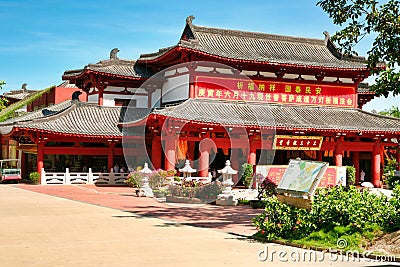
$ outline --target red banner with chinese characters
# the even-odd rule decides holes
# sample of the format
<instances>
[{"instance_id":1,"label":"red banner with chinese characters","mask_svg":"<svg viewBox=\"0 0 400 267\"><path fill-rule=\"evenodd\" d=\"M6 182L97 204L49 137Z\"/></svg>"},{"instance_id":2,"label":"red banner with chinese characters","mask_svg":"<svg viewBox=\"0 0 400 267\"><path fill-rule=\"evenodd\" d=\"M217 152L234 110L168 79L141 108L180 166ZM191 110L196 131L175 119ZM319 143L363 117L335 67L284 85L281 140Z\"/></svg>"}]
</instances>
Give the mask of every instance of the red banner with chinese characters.
<instances>
[{"instance_id":1,"label":"red banner with chinese characters","mask_svg":"<svg viewBox=\"0 0 400 267\"><path fill-rule=\"evenodd\" d=\"M273 148L273 149L280 150L320 150L323 141L323 137L317 136L300 136L280 135L275 135L274 139Z\"/></svg>"},{"instance_id":2,"label":"red banner with chinese characters","mask_svg":"<svg viewBox=\"0 0 400 267\"><path fill-rule=\"evenodd\" d=\"M257 102L302 105L330 106L335 107L356 107L357 101L355 87L349 86L312 84L297 82L283 82L259 80L252 80L218 77L200 76L196 76L195 89L195 98L204 98L226 100L236 100Z\"/></svg>"}]
</instances>

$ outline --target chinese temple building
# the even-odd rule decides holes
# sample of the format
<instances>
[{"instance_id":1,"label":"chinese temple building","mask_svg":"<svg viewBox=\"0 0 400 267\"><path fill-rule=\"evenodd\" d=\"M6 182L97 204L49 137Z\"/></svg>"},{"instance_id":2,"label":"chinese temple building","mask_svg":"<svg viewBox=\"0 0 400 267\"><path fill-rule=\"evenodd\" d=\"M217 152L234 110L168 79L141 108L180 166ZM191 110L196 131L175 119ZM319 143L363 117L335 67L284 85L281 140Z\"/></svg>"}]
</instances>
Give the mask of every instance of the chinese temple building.
<instances>
[{"instance_id":1,"label":"chinese temple building","mask_svg":"<svg viewBox=\"0 0 400 267\"><path fill-rule=\"evenodd\" d=\"M63 102L2 123L0 129L2 134L3 150L10 150L12 144L26 153L25 169L33 170L61 169L66 166L78 169L85 165L100 171L109 171L116 162L134 167L149 159L153 167L169 170L181 168L186 159L192 160L201 177L208 176L209 169L219 169L223 167L226 159L231 159L233 169L239 170L241 164L246 162L255 165L284 165L292 158L326 161L335 166L354 165L359 176L361 169L365 171L367 179L376 186L380 186L383 169L383 155L385 147L397 147L400 136L400 120L363 111L362 106L375 97L362 82L370 74L364 57L346 57L338 51L326 32L324 39L315 39L211 28L194 25L192 15L186 19L186 24L178 44L150 54L143 54L136 60L122 60L117 57L118 48L111 51L110 59L87 65L82 69L66 71L62 78L87 93L87 104L76 99Z\"/></svg>"}]
</instances>

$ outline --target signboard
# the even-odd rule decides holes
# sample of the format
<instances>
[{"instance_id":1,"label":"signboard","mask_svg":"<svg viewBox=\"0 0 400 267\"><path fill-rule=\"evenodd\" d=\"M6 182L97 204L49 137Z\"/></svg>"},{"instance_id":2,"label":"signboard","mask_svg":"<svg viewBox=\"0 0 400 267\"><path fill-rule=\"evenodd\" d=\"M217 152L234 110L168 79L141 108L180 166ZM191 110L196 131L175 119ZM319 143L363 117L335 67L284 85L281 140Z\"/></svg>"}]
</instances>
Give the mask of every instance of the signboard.
<instances>
[{"instance_id":1,"label":"signboard","mask_svg":"<svg viewBox=\"0 0 400 267\"><path fill-rule=\"evenodd\" d=\"M277 187L277 192L286 192L288 191L302 193L308 193L308 195L312 195L326 170L329 164L325 162L309 161L305 161L298 159L291 159L287 168L284 174Z\"/></svg>"},{"instance_id":2,"label":"signboard","mask_svg":"<svg viewBox=\"0 0 400 267\"><path fill-rule=\"evenodd\" d=\"M296 82L283 82L263 80L252 80L236 78L215 77L203 76L196 76L195 87L195 98L207 98L225 100L236 100L269 103L300 105L330 106L335 107L346 107L355 108L357 103L355 87L351 86L330 85L320 84L315 84Z\"/></svg>"},{"instance_id":3,"label":"signboard","mask_svg":"<svg viewBox=\"0 0 400 267\"><path fill-rule=\"evenodd\" d=\"M346 185L346 173L345 171L346 167L328 166L319 183L316 187L331 187L335 186L339 184ZM286 165L256 165L256 173L261 174L265 177L268 177L269 181L277 185L278 185L284 174L288 166Z\"/></svg>"},{"instance_id":4,"label":"signboard","mask_svg":"<svg viewBox=\"0 0 400 267\"><path fill-rule=\"evenodd\" d=\"M282 150L320 150L323 141L323 137L317 136L300 136L280 135L275 135L274 139L273 148L273 149Z\"/></svg>"}]
</instances>

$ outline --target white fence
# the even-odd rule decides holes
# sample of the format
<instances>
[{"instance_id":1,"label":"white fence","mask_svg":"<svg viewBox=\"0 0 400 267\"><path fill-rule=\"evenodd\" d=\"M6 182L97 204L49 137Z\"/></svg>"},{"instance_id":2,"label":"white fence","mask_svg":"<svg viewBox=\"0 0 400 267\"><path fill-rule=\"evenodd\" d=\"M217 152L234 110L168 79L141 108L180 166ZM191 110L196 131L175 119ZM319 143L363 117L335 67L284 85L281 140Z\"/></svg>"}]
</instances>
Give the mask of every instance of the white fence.
<instances>
[{"instance_id":1,"label":"white fence","mask_svg":"<svg viewBox=\"0 0 400 267\"><path fill-rule=\"evenodd\" d=\"M46 172L43 168L41 174L41 185L50 184L87 184L110 185L125 185L125 180L129 173L108 173L92 172L90 167L88 172L70 172L67 167L65 172Z\"/></svg>"}]
</instances>

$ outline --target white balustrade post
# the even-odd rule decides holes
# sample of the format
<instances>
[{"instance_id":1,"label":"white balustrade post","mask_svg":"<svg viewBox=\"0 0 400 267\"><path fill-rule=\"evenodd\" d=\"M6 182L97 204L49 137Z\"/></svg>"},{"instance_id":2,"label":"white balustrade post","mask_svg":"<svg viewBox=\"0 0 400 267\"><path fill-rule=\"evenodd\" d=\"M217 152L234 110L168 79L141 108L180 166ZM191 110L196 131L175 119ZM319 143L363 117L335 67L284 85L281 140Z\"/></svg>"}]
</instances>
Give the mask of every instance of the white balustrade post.
<instances>
[{"instance_id":1,"label":"white balustrade post","mask_svg":"<svg viewBox=\"0 0 400 267\"><path fill-rule=\"evenodd\" d=\"M43 167L41 170L41 185L42 185L46 184L45 171Z\"/></svg>"},{"instance_id":2,"label":"white balustrade post","mask_svg":"<svg viewBox=\"0 0 400 267\"><path fill-rule=\"evenodd\" d=\"M67 184L71 184L69 172L69 168L66 168L65 173L65 178L64 183Z\"/></svg>"},{"instance_id":3,"label":"white balustrade post","mask_svg":"<svg viewBox=\"0 0 400 267\"><path fill-rule=\"evenodd\" d=\"M94 184L93 179L93 177L92 168L88 168L88 184Z\"/></svg>"}]
</instances>

